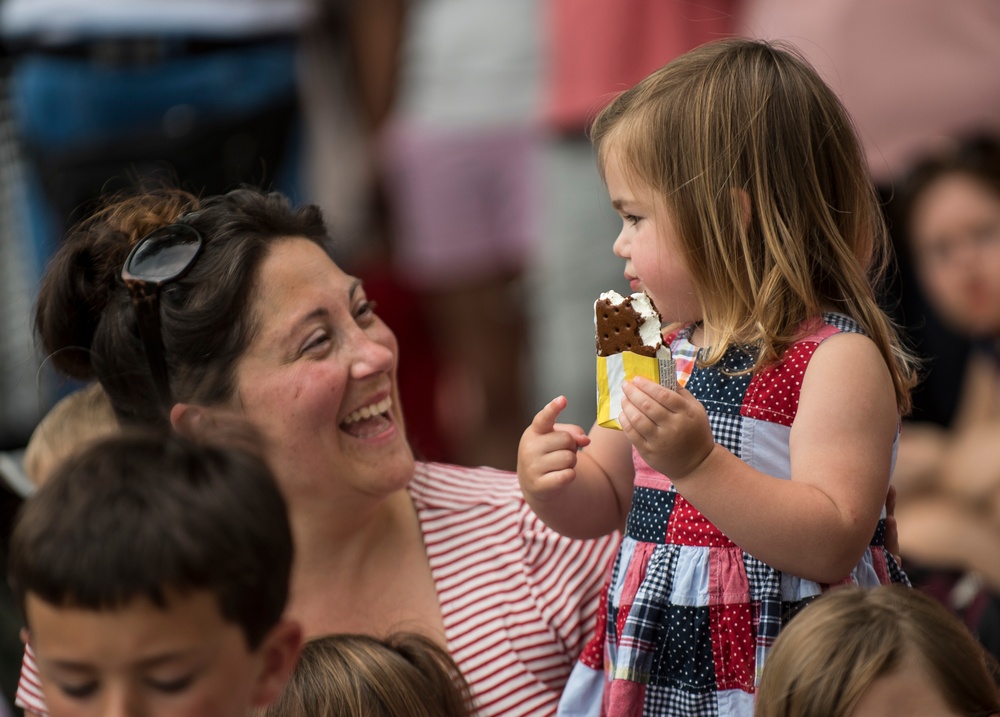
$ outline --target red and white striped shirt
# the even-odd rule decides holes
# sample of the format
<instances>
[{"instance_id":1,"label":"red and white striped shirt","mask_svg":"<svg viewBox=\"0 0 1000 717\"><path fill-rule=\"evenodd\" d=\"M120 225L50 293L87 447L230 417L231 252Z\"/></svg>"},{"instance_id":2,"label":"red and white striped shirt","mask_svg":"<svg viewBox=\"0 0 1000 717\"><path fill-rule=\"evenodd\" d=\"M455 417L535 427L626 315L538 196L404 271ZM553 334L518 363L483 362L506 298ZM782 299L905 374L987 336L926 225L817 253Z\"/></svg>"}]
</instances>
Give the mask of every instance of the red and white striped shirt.
<instances>
[{"instance_id":1,"label":"red and white striped shirt","mask_svg":"<svg viewBox=\"0 0 1000 717\"><path fill-rule=\"evenodd\" d=\"M565 538L545 526L525 504L515 475L487 468L474 469L440 464L419 464L410 488L423 530L424 540L439 598L449 650L475 693L480 715L552 715L569 674L595 624L599 600L618 541L618 534L589 542Z\"/></svg>"},{"instance_id":2,"label":"red and white striped shirt","mask_svg":"<svg viewBox=\"0 0 1000 717\"><path fill-rule=\"evenodd\" d=\"M480 717L552 715L574 663L594 628L599 601L618 542L618 534L591 541L569 540L546 527L525 504L514 474L487 468L472 468L419 462L409 488L417 510L430 566L438 594L449 650L473 690ZM17 695L17 705L41 714L47 714L34 663L27 651Z\"/></svg>"}]
</instances>

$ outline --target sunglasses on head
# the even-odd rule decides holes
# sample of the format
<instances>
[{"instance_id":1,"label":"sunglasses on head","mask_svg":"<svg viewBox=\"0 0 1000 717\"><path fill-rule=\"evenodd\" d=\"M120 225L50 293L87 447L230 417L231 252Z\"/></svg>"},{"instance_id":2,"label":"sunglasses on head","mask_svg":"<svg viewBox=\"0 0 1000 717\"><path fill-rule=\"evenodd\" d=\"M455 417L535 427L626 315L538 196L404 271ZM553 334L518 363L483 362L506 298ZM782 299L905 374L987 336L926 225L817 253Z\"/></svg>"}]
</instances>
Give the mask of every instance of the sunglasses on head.
<instances>
[{"instance_id":1,"label":"sunglasses on head","mask_svg":"<svg viewBox=\"0 0 1000 717\"><path fill-rule=\"evenodd\" d=\"M203 248L204 242L202 235L185 221L195 213L188 213L172 224L155 230L144 237L133 247L122 268L121 277L129 290L148 364L162 405L169 411L173 403L161 330L160 293L162 287L183 277L190 269Z\"/></svg>"}]
</instances>

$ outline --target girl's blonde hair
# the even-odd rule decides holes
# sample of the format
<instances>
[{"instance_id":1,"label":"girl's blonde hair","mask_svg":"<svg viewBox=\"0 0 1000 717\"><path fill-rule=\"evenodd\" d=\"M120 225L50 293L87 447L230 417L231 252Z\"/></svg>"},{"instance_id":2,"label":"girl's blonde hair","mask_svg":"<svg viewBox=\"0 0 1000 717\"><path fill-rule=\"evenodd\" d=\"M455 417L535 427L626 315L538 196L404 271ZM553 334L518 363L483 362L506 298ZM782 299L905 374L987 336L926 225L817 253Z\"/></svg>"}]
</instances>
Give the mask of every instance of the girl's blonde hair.
<instances>
[{"instance_id":1,"label":"girl's blonde hair","mask_svg":"<svg viewBox=\"0 0 1000 717\"><path fill-rule=\"evenodd\" d=\"M613 149L625 177L653 190L675 227L697 290L705 325L719 341L703 357L707 364L718 362L729 343L751 344L760 350L753 371L774 363L800 335L802 323L831 308L856 319L879 348L890 370L900 411L910 409L909 392L915 382L914 361L902 345L895 327L876 301L874 285L883 277L891 256L887 231L857 137L844 107L807 62L791 52L765 42L733 39L708 43L677 58L613 100L597 117L591 130L602 172Z\"/></svg>"},{"instance_id":2,"label":"girl's blonde hair","mask_svg":"<svg viewBox=\"0 0 1000 717\"><path fill-rule=\"evenodd\" d=\"M398 633L384 640L364 635L338 634L313 639L304 645L295 673L277 701L256 712L256 717L473 717L472 698L468 686L451 657L432 640L414 633Z\"/></svg>"},{"instance_id":3,"label":"girl's blonde hair","mask_svg":"<svg viewBox=\"0 0 1000 717\"><path fill-rule=\"evenodd\" d=\"M61 462L100 439L117 433L120 428L109 399L101 385L94 382L60 399L44 416L32 433L25 450L24 467L26 475L37 486L41 485Z\"/></svg>"},{"instance_id":4,"label":"girl's blonde hair","mask_svg":"<svg viewBox=\"0 0 1000 717\"><path fill-rule=\"evenodd\" d=\"M1000 697L996 681L996 665L975 640L962 623L937 602L921 593L898 585L887 585L868 590L854 587L837 588L817 599L791 621L776 640L763 670L755 704L755 717L848 717L872 683L896 669L906 657L915 658L947 704L964 717L986 717L1000 712Z\"/></svg>"}]
</instances>

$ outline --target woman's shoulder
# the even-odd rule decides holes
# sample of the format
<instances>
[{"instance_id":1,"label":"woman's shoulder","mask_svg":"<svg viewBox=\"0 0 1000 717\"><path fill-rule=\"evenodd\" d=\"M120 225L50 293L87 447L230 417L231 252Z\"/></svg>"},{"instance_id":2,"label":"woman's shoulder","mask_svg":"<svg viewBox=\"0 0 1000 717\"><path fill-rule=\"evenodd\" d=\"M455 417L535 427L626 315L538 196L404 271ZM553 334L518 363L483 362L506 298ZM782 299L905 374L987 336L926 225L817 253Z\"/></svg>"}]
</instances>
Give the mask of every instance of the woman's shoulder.
<instances>
[{"instance_id":1,"label":"woman's shoulder","mask_svg":"<svg viewBox=\"0 0 1000 717\"><path fill-rule=\"evenodd\" d=\"M531 510L524 499L515 473L484 467L474 468L438 463L419 462L408 489L419 514L425 542L432 553L447 549L461 552L473 546L480 565L492 556L520 553L519 563L528 574L540 570L547 574L556 564L566 567L568 576L604 566L613 555L619 539L617 533L591 540L578 540L561 535L545 525Z\"/></svg>"},{"instance_id":2,"label":"woman's shoulder","mask_svg":"<svg viewBox=\"0 0 1000 717\"><path fill-rule=\"evenodd\" d=\"M418 462L409 489L414 500L421 508L464 509L476 506L499 505L524 502L515 473L488 467L471 467L432 462Z\"/></svg>"}]
</instances>

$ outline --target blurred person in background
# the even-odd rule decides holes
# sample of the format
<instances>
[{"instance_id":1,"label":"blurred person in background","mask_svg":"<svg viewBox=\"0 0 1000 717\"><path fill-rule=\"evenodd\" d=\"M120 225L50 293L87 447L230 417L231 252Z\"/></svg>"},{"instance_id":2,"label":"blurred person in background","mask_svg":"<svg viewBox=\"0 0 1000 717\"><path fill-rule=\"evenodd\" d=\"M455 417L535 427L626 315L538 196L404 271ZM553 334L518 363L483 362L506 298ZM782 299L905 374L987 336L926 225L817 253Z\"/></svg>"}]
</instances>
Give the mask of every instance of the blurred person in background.
<instances>
[{"instance_id":1,"label":"blurred person in background","mask_svg":"<svg viewBox=\"0 0 1000 717\"><path fill-rule=\"evenodd\" d=\"M287 191L296 190L293 139L299 112L296 82L296 53L301 32L314 15L312 0L269 2L262 0L157 0L140 4L119 0L66 2L53 0L6 0L0 8L1 36L14 58L10 83L12 110L28 160L33 245L42 265L67 227L90 211L92 201L104 191L113 191L151 177L175 178L194 191L221 191L242 182L277 184Z\"/></svg>"},{"instance_id":2,"label":"blurred person in background","mask_svg":"<svg viewBox=\"0 0 1000 717\"><path fill-rule=\"evenodd\" d=\"M541 219L539 248L530 269L528 298L533 387L533 412L546 404L552 395L564 394L569 402L561 417L564 422L589 426L596 418L594 303L601 292L613 289L626 295L630 293L618 260L609 249L622 221L611 205L599 174L593 149L586 133L592 119L610 100L671 59L703 43L730 35L733 27L733 14L742 0L541 0L544 40L542 109L545 132L542 154Z\"/></svg>"},{"instance_id":3,"label":"blurred person in background","mask_svg":"<svg viewBox=\"0 0 1000 717\"><path fill-rule=\"evenodd\" d=\"M967 138L918 161L901 184L899 228L907 240L902 247L931 306L950 329L974 343L965 369L955 419L948 428L929 422L909 423L901 441L896 477L901 545L914 584L932 594L958 613L995 655L1000 655L1000 502L1000 206L1000 140L992 135Z\"/></svg>"},{"instance_id":4,"label":"blurred person in background","mask_svg":"<svg viewBox=\"0 0 1000 717\"><path fill-rule=\"evenodd\" d=\"M437 426L441 426L449 458L461 464L513 468L519 435L527 418L525 365L528 353L522 276L537 240L539 133L537 123L540 43L537 0L415 0L406 4L397 84L388 119L381 131L380 154L390 227L393 268L403 286L426 301L427 331L423 345L410 349L434 355L438 382L434 401Z\"/></svg>"},{"instance_id":5,"label":"blurred person in background","mask_svg":"<svg viewBox=\"0 0 1000 717\"><path fill-rule=\"evenodd\" d=\"M119 0L4 0L0 5L0 38L9 57L8 102L21 167L11 208L22 219L5 243L17 242L24 270L17 297L6 297L0 311L16 309L33 301L42 268L69 226L89 212L101 192L170 179L196 192L220 192L244 182L279 187L292 195L300 192L298 152L301 116L297 80L298 51L303 30L316 18L316 0L151 0L140 4ZM42 413L74 386L59 386L51 371L23 369L23 362L16 369L36 382ZM25 325L22 307L17 326Z\"/></svg>"}]
</instances>

